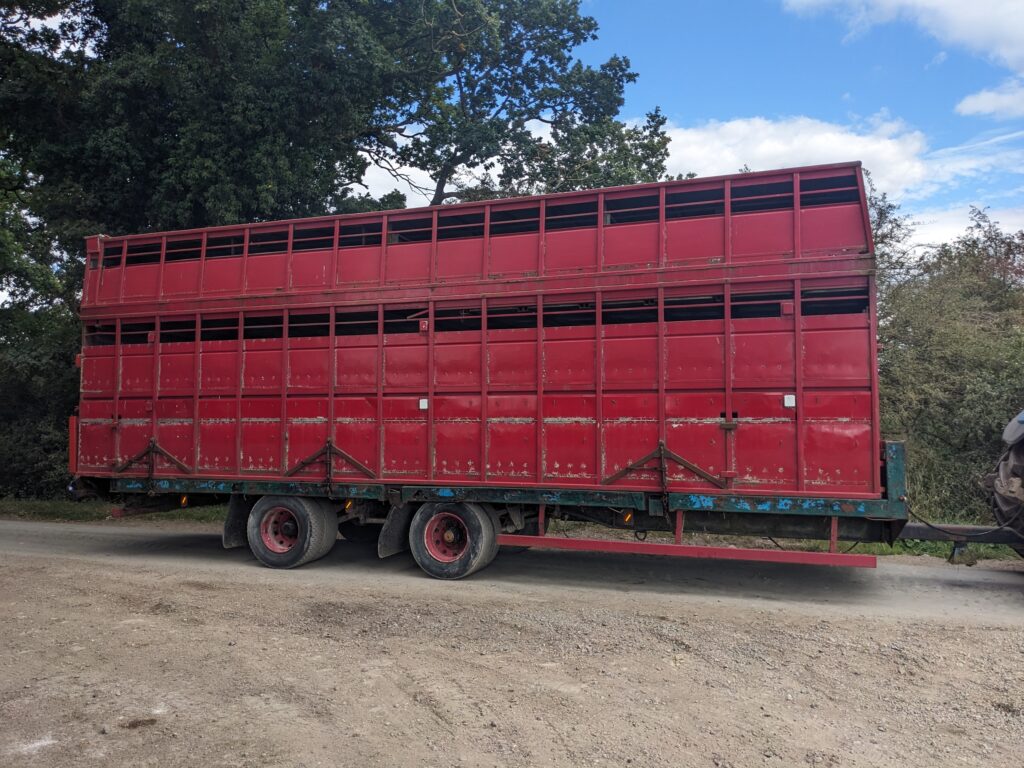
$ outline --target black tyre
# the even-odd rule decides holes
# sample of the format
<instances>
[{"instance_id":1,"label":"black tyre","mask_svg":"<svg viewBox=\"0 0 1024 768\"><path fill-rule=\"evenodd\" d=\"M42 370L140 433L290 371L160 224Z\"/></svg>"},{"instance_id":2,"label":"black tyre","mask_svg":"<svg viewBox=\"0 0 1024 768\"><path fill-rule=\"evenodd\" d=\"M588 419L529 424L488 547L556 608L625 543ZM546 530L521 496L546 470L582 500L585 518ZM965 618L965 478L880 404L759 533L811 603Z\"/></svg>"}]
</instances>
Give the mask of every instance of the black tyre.
<instances>
[{"instance_id":1,"label":"black tyre","mask_svg":"<svg viewBox=\"0 0 1024 768\"><path fill-rule=\"evenodd\" d=\"M358 544L376 544L380 534L383 528L383 524L360 524L352 520L339 523L339 531L343 538L350 542Z\"/></svg>"},{"instance_id":2,"label":"black tyre","mask_svg":"<svg viewBox=\"0 0 1024 768\"><path fill-rule=\"evenodd\" d=\"M496 532L490 515L476 504L424 504L414 515L409 530L410 549L417 563L427 574L440 579L458 579L469 575L490 563L498 551Z\"/></svg>"},{"instance_id":3,"label":"black tyre","mask_svg":"<svg viewBox=\"0 0 1024 768\"><path fill-rule=\"evenodd\" d=\"M335 544L338 530L337 515L330 505L322 503L318 500L302 497L264 496L254 505L247 522L247 537L251 551L261 563L272 568L293 568L315 560L327 554Z\"/></svg>"}]
</instances>

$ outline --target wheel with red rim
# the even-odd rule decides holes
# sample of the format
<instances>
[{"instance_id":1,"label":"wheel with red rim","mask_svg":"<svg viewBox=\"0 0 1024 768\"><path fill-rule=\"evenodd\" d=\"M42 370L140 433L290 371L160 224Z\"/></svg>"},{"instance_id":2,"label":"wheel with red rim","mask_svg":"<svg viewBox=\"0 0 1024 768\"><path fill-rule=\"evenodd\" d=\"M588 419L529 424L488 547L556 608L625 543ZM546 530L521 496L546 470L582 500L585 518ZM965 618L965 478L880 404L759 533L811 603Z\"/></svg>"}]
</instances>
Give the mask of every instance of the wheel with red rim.
<instances>
[{"instance_id":1,"label":"wheel with red rim","mask_svg":"<svg viewBox=\"0 0 1024 768\"><path fill-rule=\"evenodd\" d=\"M264 496L254 505L248 519L247 536L251 550L258 560L266 566L276 568L292 568L322 557L330 551L337 537L337 513L331 505L312 498L298 497Z\"/></svg>"},{"instance_id":2,"label":"wheel with red rim","mask_svg":"<svg viewBox=\"0 0 1024 768\"><path fill-rule=\"evenodd\" d=\"M284 554L292 550L298 544L299 524L293 512L285 507L274 507L265 514L260 523L260 534L262 542L267 549L277 554Z\"/></svg>"},{"instance_id":3,"label":"wheel with red rim","mask_svg":"<svg viewBox=\"0 0 1024 768\"><path fill-rule=\"evenodd\" d=\"M458 579L473 573L488 564L493 558L497 550L496 532L490 515L476 504L425 504L414 514L409 531L409 541L413 556L417 563L429 575L443 579Z\"/></svg>"}]
</instances>

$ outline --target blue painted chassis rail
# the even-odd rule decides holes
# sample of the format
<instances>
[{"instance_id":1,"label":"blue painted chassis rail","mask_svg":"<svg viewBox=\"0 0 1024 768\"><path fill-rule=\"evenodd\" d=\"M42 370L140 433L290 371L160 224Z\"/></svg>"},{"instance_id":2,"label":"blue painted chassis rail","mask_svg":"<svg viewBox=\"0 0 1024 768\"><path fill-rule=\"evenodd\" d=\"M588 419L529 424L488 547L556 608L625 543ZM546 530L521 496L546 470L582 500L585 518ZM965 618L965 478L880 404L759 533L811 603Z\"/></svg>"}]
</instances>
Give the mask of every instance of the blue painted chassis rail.
<instances>
[{"instance_id":1,"label":"blue painted chassis rail","mask_svg":"<svg viewBox=\"0 0 1024 768\"><path fill-rule=\"evenodd\" d=\"M176 494L215 494L331 496L335 498L356 498L410 502L447 501L473 501L494 503L608 507L646 510L653 500L662 498L658 492L482 486L418 486L383 484L351 484L295 481L227 480L181 477L167 478L122 477L111 479L111 491L122 493ZM904 445L898 442L886 442L885 447L885 496L880 499L840 499L817 496L766 496L730 493L668 493L668 511L707 511L754 514L826 516L907 520Z\"/></svg>"}]
</instances>

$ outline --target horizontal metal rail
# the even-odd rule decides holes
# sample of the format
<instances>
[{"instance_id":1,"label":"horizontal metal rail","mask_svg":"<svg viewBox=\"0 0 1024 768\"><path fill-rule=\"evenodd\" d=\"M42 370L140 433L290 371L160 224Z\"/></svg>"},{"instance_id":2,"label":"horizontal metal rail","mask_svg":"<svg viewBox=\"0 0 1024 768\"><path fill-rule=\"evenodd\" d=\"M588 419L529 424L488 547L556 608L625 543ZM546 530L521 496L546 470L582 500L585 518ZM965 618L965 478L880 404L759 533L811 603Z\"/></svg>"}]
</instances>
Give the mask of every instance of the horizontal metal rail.
<instances>
[{"instance_id":1,"label":"horizontal metal rail","mask_svg":"<svg viewBox=\"0 0 1024 768\"><path fill-rule=\"evenodd\" d=\"M976 543L1013 545L1018 546L1024 545L1024 541L1019 534L1008 528L1000 528L990 525L986 526L945 524L933 527L921 522L908 522L902 529L898 537L901 540L938 541Z\"/></svg>"}]
</instances>

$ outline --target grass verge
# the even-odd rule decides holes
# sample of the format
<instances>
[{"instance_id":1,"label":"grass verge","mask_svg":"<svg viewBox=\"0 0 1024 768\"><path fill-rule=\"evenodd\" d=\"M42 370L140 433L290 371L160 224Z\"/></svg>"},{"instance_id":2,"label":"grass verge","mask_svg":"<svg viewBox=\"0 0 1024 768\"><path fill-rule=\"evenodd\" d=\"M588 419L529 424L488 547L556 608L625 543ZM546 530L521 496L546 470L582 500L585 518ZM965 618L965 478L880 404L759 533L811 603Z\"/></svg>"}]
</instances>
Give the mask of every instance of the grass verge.
<instances>
[{"instance_id":1,"label":"grass verge","mask_svg":"<svg viewBox=\"0 0 1024 768\"><path fill-rule=\"evenodd\" d=\"M0 518L47 521L80 522L94 522L110 519L112 510L118 506L111 502L92 501L32 500L5 498L0 498ZM221 522L226 514L227 505L211 505L186 508L140 515L130 518L154 522L172 520L195 522Z\"/></svg>"}]
</instances>

